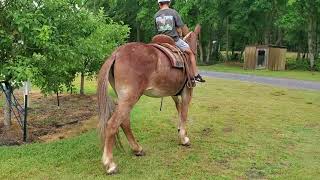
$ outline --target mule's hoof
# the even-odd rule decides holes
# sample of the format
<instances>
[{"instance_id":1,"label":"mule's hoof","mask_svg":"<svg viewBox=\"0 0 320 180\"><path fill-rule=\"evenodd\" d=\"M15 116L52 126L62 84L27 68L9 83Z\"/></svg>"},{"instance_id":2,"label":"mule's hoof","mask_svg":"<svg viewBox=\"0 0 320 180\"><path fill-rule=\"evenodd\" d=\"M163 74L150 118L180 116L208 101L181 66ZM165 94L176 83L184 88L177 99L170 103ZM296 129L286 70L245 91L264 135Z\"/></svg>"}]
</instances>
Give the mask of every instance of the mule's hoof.
<instances>
[{"instance_id":1,"label":"mule's hoof","mask_svg":"<svg viewBox=\"0 0 320 180\"><path fill-rule=\"evenodd\" d=\"M189 147L191 146L191 143L189 141L188 143L182 144L182 146Z\"/></svg>"},{"instance_id":2,"label":"mule's hoof","mask_svg":"<svg viewBox=\"0 0 320 180\"><path fill-rule=\"evenodd\" d=\"M144 156L147 154L142 150L138 152L134 152L134 155L139 157Z\"/></svg>"},{"instance_id":3,"label":"mule's hoof","mask_svg":"<svg viewBox=\"0 0 320 180\"><path fill-rule=\"evenodd\" d=\"M113 175L117 173L118 171L118 169L116 165L114 164L113 164L110 166L109 167L106 172L107 172L107 175Z\"/></svg>"},{"instance_id":4,"label":"mule's hoof","mask_svg":"<svg viewBox=\"0 0 320 180\"><path fill-rule=\"evenodd\" d=\"M186 146L187 147L191 145L190 141L188 137L185 137L183 141L182 146Z\"/></svg>"}]
</instances>

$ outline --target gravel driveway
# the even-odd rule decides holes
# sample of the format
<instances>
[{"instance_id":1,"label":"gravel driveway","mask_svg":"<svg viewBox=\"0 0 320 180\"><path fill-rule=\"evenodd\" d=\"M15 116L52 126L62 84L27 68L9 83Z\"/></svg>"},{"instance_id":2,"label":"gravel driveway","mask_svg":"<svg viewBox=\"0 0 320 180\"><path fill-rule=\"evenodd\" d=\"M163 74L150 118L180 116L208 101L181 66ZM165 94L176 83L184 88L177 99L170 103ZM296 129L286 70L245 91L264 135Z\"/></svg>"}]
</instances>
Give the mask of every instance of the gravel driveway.
<instances>
[{"instance_id":1,"label":"gravel driveway","mask_svg":"<svg viewBox=\"0 0 320 180\"><path fill-rule=\"evenodd\" d=\"M290 79L282 78L265 77L261 76L249 75L240 74L232 73L227 73L210 71L201 71L200 74L207 77L211 77L215 78L224 79L236 80L250 82L265 84L276 86L285 87L291 89L301 89L312 90L316 90L320 91L320 82L307 81Z\"/></svg>"}]
</instances>

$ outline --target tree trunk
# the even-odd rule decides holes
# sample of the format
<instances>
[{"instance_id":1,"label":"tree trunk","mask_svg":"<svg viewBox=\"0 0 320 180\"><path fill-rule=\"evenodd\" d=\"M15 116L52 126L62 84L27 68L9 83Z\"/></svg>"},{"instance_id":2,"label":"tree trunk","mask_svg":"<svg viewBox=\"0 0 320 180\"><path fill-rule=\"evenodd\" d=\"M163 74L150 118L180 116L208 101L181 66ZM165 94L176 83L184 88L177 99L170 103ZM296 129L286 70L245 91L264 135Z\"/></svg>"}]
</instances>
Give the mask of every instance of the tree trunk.
<instances>
[{"instance_id":1,"label":"tree trunk","mask_svg":"<svg viewBox=\"0 0 320 180\"><path fill-rule=\"evenodd\" d=\"M12 123L11 118L12 120L12 98L11 93L12 95L12 89L10 85L4 85L6 86L5 89L5 96L4 113L4 124L5 128L10 128L10 127Z\"/></svg>"},{"instance_id":2,"label":"tree trunk","mask_svg":"<svg viewBox=\"0 0 320 180\"><path fill-rule=\"evenodd\" d=\"M269 44L269 32L270 31L266 30L264 36L264 44L267 45Z\"/></svg>"},{"instance_id":3,"label":"tree trunk","mask_svg":"<svg viewBox=\"0 0 320 180\"><path fill-rule=\"evenodd\" d=\"M243 56L245 49L245 48L244 46L241 50L240 57L240 62L243 62Z\"/></svg>"},{"instance_id":4,"label":"tree trunk","mask_svg":"<svg viewBox=\"0 0 320 180\"><path fill-rule=\"evenodd\" d=\"M211 48L211 42L208 42L208 44L206 50L206 63L209 64L210 62Z\"/></svg>"},{"instance_id":5,"label":"tree trunk","mask_svg":"<svg viewBox=\"0 0 320 180\"><path fill-rule=\"evenodd\" d=\"M319 44L320 42L320 38L319 33L320 35L319 29L319 25L320 21L316 21L317 25L316 23L316 57L314 58L318 59L319 58L320 48Z\"/></svg>"},{"instance_id":6,"label":"tree trunk","mask_svg":"<svg viewBox=\"0 0 320 180\"><path fill-rule=\"evenodd\" d=\"M60 107L60 101L59 92L57 90L56 94L57 102L57 106Z\"/></svg>"},{"instance_id":7,"label":"tree trunk","mask_svg":"<svg viewBox=\"0 0 320 180\"><path fill-rule=\"evenodd\" d=\"M198 44L199 50L200 55L199 53L200 57L199 60L202 64L204 60L203 57L204 57L202 44L201 41L202 40L199 40Z\"/></svg>"},{"instance_id":8,"label":"tree trunk","mask_svg":"<svg viewBox=\"0 0 320 180\"><path fill-rule=\"evenodd\" d=\"M282 30L279 28L278 31L278 35L276 43L276 45L281 46L282 46L283 36Z\"/></svg>"},{"instance_id":9,"label":"tree trunk","mask_svg":"<svg viewBox=\"0 0 320 180\"><path fill-rule=\"evenodd\" d=\"M229 55L229 15L227 18L227 26L226 30L227 28L226 33L226 60L229 61L230 60Z\"/></svg>"},{"instance_id":10,"label":"tree trunk","mask_svg":"<svg viewBox=\"0 0 320 180\"><path fill-rule=\"evenodd\" d=\"M85 78L84 73L81 73L81 77L80 88L80 95L84 95L84 84Z\"/></svg>"},{"instance_id":11,"label":"tree trunk","mask_svg":"<svg viewBox=\"0 0 320 180\"><path fill-rule=\"evenodd\" d=\"M299 48L296 59L297 60L301 59L301 52Z\"/></svg>"},{"instance_id":12,"label":"tree trunk","mask_svg":"<svg viewBox=\"0 0 320 180\"><path fill-rule=\"evenodd\" d=\"M314 67L315 62L316 48L316 28L317 24L315 15L311 14L310 13L308 28L308 48L309 54L310 68L313 69Z\"/></svg>"},{"instance_id":13,"label":"tree trunk","mask_svg":"<svg viewBox=\"0 0 320 180\"><path fill-rule=\"evenodd\" d=\"M296 57L297 60L302 59L303 51L303 49L301 43L298 43L298 48L297 59Z\"/></svg>"},{"instance_id":14,"label":"tree trunk","mask_svg":"<svg viewBox=\"0 0 320 180\"><path fill-rule=\"evenodd\" d=\"M265 17L266 25L264 35L264 43L265 45L269 45L270 43L271 36L272 24L272 12L270 12L266 14Z\"/></svg>"},{"instance_id":15,"label":"tree trunk","mask_svg":"<svg viewBox=\"0 0 320 180\"><path fill-rule=\"evenodd\" d=\"M141 36L140 25L138 21L137 24L136 29L137 27L136 32L136 37L137 39L136 38L137 42L141 42Z\"/></svg>"}]
</instances>

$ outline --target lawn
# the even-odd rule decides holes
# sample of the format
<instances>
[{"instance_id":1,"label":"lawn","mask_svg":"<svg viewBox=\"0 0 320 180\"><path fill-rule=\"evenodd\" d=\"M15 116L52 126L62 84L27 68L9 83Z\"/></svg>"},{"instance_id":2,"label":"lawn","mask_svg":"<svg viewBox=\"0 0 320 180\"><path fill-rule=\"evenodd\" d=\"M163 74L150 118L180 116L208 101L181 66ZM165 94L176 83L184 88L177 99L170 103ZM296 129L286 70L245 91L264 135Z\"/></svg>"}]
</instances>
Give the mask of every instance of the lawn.
<instances>
[{"instance_id":1,"label":"lawn","mask_svg":"<svg viewBox=\"0 0 320 180\"><path fill-rule=\"evenodd\" d=\"M300 71L295 70L281 71L258 70L245 70L241 67L237 66L233 66L222 64L215 64L217 65L205 66L199 66L200 71L201 70L208 71L216 71L221 72L236 73L252 75L264 76L273 77L285 78L301 80L316 81L320 81L320 72Z\"/></svg>"},{"instance_id":2,"label":"lawn","mask_svg":"<svg viewBox=\"0 0 320 180\"><path fill-rule=\"evenodd\" d=\"M174 105L170 98L165 98L163 111L159 113L160 99L155 99L143 97L134 109L132 115L132 127L139 141L146 151L147 155L141 158L134 157L129 151L127 142L122 133L122 138L125 148L125 152L116 150L114 154L116 162L119 164L120 174L110 177L106 176L100 162L101 154L96 131L92 130L77 137L44 144L31 144L19 147L0 147L0 179L157 179L315 179L319 177L320 167L320 110L320 93L315 91L290 90L283 88L278 88L235 81L212 79L207 78L209 82L196 88L191 107L188 126L192 147L186 148L178 145L179 140L177 134L177 117Z\"/></svg>"}]
</instances>

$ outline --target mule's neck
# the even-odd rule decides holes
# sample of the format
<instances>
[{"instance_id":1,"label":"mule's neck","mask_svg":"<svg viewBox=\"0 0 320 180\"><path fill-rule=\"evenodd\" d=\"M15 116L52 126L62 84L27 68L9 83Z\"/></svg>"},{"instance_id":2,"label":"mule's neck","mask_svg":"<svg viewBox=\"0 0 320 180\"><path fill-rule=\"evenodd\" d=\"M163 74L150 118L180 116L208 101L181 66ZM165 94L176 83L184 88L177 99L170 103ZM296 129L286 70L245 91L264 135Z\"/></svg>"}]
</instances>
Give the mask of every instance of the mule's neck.
<instances>
[{"instance_id":1,"label":"mule's neck","mask_svg":"<svg viewBox=\"0 0 320 180\"><path fill-rule=\"evenodd\" d=\"M190 48L195 55L197 54L198 38L198 37L194 32L190 32L185 38L184 40L189 44Z\"/></svg>"}]
</instances>

